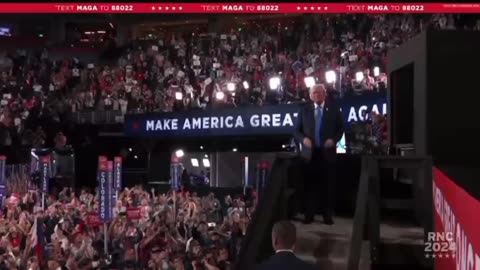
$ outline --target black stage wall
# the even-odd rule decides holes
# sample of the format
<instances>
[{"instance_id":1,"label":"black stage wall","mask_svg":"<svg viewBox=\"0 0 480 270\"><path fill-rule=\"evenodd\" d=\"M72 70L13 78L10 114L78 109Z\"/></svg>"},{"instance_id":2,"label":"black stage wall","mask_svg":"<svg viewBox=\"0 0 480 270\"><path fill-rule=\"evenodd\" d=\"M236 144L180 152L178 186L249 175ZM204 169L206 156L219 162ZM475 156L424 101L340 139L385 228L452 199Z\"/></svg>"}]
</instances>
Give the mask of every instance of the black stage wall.
<instances>
[{"instance_id":1,"label":"black stage wall","mask_svg":"<svg viewBox=\"0 0 480 270\"><path fill-rule=\"evenodd\" d=\"M480 135L480 121L478 121L478 107L479 103L478 94L479 81L478 64L480 60L480 33L469 31L428 31L423 33L396 49L389 51L389 59L388 70L391 80L388 96L389 112L389 126L391 130L391 140L393 144L413 143L417 154L424 155L432 155L435 166L446 165L458 165L468 167L475 167L478 161L476 157L480 151L480 144L476 142Z\"/></svg>"}]
</instances>

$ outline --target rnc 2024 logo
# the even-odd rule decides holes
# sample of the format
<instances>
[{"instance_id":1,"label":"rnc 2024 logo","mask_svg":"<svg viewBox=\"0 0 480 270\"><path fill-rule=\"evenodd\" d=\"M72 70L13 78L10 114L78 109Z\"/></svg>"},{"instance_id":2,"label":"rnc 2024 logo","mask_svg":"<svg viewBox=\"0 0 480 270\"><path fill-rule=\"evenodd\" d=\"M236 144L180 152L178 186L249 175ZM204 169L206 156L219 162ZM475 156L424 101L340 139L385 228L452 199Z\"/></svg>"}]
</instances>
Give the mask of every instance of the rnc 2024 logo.
<instances>
[{"instance_id":1,"label":"rnc 2024 logo","mask_svg":"<svg viewBox=\"0 0 480 270\"><path fill-rule=\"evenodd\" d=\"M425 243L425 257L430 258L428 257L437 258L454 258L456 253L456 248L454 236L453 232L428 232L427 236L428 236L427 240Z\"/></svg>"}]
</instances>

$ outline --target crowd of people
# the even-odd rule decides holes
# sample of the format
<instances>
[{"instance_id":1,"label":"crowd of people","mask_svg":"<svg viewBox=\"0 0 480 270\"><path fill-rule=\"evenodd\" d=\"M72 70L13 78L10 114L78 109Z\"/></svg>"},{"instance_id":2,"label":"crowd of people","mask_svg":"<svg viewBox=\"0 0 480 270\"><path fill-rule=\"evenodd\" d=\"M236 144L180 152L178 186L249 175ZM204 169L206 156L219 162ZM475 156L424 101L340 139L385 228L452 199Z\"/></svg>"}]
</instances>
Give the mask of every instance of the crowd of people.
<instances>
[{"instance_id":1,"label":"crowd of people","mask_svg":"<svg viewBox=\"0 0 480 270\"><path fill-rule=\"evenodd\" d=\"M385 90L387 83L386 69L387 51L396 47L426 28L451 29L479 29L480 22L471 20L464 15L415 15L411 14L393 15L344 15L317 15L288 26L277 23L261 25L247 25L226 33L172 33L163 39L147 42L135 42L111 64L89 63L76 58L53 61L47 49L34 53L23 50L7 54L0 53L0 90L1 94L0 143L6 145L31 141L46 132L40 123L47 119L52 122L66 122L72 112L87 111L115 111L123 113L148 112L166 112L178 110L244 106L301 101L308 97L306 77L312 77L319 83L326 83L332 96L365 93ZM22 134L17 137L2 131L7 126L11 133ZM279 83L271 83L272 76L280 78ZM36 140L40 145L43 139Z\"/></svg>"},{"instance_id":2,"label":"crowd of people","mask_svg":"<svg viewBox=\"0 0 480 270\"><path fill-rule=\"evenodd\" d=\"M244 200L242 196L235 197L227 196L222 201L212 193L203 197L184 191L170 191L166 194L160 194L153 189L149 192L140 186L125 189L119 194L115 204L113 220L108 224L106 251L104 243L105 232L102 224L98 222L98 193L83 189L77 195L68 187L46 198L45 211L41 206L39 192L12 192L3 202L0 231L0 269L30 269L34 270L47 269L55 270L60 269L144 269L193 270L208 269L213 270L230 269L236 257L255 206L255 201Z\"/></svg>"}]
</instances>

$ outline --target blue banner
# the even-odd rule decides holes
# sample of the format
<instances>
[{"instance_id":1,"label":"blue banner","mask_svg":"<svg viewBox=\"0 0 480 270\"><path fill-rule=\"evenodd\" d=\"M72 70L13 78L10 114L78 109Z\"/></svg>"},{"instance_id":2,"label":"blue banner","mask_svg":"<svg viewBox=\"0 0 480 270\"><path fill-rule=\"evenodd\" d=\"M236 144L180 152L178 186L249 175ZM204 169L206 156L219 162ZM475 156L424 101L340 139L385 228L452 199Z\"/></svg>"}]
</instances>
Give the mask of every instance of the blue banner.
<instances>
[{"instance_id":1,"label":"blue banner","mask_svg":"<svg viewBox=\"0 0 480 270\"><path fill-rule=\"evenodd\" d=\"M42 156L40 161L41 183L41 191L46 194L47 193L49 192L50 169L50 156Z\"/></svg>"},{"instance_id":2,"label":"blue banner","mask_svg":"<svg viewBox=\"0 0 480 270\"><path fill-rule=\"evenodd\" d=\"M6 195L6 179L5 175L6 161L6 156L0 156L0 207L3 206L3 201Z\"/></svg>"},{"instance_id":3,"label":"blue banner","mask_svg":"<svg viewBox=\"0 0 480 270\"><path fill-rule=\"evenodd\" d=\"M365 95L357 96L345 97L340 100L340 105L342 112L345 124L347 129L350 128L353 123L365 122L371 120L370 113L373 112L383 115L387 114L387 99L385 95L381 94L367 94Z\"/></svg>"},{"instance_id":4,"label":"blue banner","mask_svg":"<svg viewBox=\"0 0 480 270\"><path fill-rule=\"evenodd\" d=\"M114 160L114 189L117 191L121 191L122 189L122 158L120 157L115 157Z\"/></svg>"},{"instance_id":5,"label":"blue banner","mask_svg":"<svg viewBox=\"0 0 480 270\"><path fill-rule=\"evenodd\" d=\"M107 163L106 161L100 161L99 164L98 174L99 178L99 191L98 189L99 194L98 199L99 197L99 205L98 209L99 213L99 219L103 222L108 222L112 219L111 211L112 207L111 206L112 199L111 198L111 193L109 194L111 190L111 185L109 185L109 181Z\"/></svg>"},{"instance_id":6,"label":"blue banner","mask_svg":"<svg viewBox=\"0 0 480 270\"><path fill-rule=\"evenodd\" d=\"M170 113L127 115L124 126L126 135L134 137L163 137L186 136L227 136L258 135L288 135L294 132L297 122L298 113L300 108L299 104L285 104L281 105L241 107L237 108L214 110L199 110ZM369 121L372 110L382 115L387 113L387 100L384 94L373 93L365 95L340 98L337 102L342 111L347 130L351 127L352 123Z\"/></svg>"},{"instance_id":7,"label":"blue banner","mask_svg":"<svg viewBox=\"0 0 480 270\"><path fill-rule=\"evenodd\" d=\"M173 113L146 114L144 115L127 115L125 121L125 133L129 136L142 137L159 136L163 137L184 136L221 136L246 135L291 134L295 126L298 115L298 105L277 105L275 106L263 106L259 107L255 106L241 108L237 108L214 110L198 110Z\"/></svg>"}]
</instances>

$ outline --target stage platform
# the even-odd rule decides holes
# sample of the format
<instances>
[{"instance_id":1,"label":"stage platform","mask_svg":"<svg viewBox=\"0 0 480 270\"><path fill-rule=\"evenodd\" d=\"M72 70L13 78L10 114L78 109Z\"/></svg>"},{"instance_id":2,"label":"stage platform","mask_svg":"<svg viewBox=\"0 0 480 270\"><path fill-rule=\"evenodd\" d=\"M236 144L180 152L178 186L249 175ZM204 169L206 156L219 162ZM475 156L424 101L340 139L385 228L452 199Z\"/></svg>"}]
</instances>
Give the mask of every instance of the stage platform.
<instances>
[{"instance_id":1,"label":"stage platform","mask_svg":"<svg viewBox=\"0 0 480 270\"><path fill-rule=\"evenodd\" d=\"M338 217L334 217L335 225L329 226L322 223L322 217L317 215L314 224L305 225L300 221L303 215L298 215L294 222L297 227L297 239L296 254L303 259L319 266L320 269L346 270L350 245L350 241L353 225L353 218ZM405 267L416 267L414 269L430 269L428 268L423 268L425 256L423 250L424 250L423 237L423 228L415 226L394 220L388 220L381 223L381 238L382 242L381 249L381 257L380 264L370 266L370 249L368 241L363 241L361 259L358 270L377 269L408 269Z\"/></svg>"}]
</instances>

